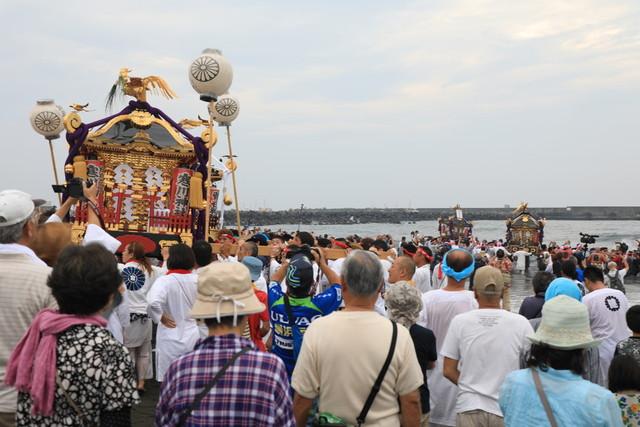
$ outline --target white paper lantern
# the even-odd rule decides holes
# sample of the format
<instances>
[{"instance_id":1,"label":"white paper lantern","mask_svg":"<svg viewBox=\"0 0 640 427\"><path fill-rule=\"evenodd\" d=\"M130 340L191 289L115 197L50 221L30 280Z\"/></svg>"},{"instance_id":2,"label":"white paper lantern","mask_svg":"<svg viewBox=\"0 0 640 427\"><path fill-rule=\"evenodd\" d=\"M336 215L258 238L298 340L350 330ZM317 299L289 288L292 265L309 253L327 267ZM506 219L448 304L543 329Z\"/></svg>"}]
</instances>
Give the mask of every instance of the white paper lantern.
<instances>
[{"instance_id":1,"label":"white paper lantern","mask_svg":"<svg viewBox=\"0 0 640 427\"><path fill-rule=\"evenodd\" d=\"M50 99L44 99L42 100L38 100L35 108L31 111L30 118L31 125L36 132L42 135L47 139L57 139L64 128L63 118L65 113L60 106L56 105L54 101Z\"/></svg>"},{"instance_id":2,"label":"white paper lantern","mask_svg":"<svg viewBox=\"0 0 640 427\"><path fill-rule=\"evenodd\" d=\"M217 101L213 101L209 103L209 112L213 119L215 121L221 125L228 125L237 118L239 111L239 103L237 99L228 94L225 94L218 97Z\"/></svg>"},{"instance_id":3,"label":"white paper lantern","mask_svg":"<svg viewBox=\"0 0 640 427\"><path fill-rule=\"evenodd\" d=\"M210 102L216 99L221 95L227 92L233 80L233 71L231 65L218 49L205 49L201 55L192 62L189 68L189 76L190 82L195 91L200 94L200 99L206 102Z\"/></svg>"}]
</instances>

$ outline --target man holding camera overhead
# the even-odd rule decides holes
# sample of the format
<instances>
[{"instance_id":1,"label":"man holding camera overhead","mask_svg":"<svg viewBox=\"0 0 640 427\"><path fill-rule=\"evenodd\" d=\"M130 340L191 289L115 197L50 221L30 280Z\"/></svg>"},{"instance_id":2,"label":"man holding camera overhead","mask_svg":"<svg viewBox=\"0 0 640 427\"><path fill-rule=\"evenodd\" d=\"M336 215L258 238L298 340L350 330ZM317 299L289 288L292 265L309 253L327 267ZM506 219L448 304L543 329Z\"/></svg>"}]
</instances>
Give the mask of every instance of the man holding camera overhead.
<instances>
[{"instance_id":1,"label":"man holding camera overhead","mask_svg":"<svg viewBox=\"0 0 640 427\"><path fill-rule=\"evenodd\" d=\"M272 329L272 352L281 358L285 363L289 379L293 372L302 340L302 336L312 321L336 310L342 303L341 281L339 276L328 266L321 249L305 246L289 246L287 257L272 277L268 289L268 304ZM315 281L311 259L315 259L322 272L326 275L332 285L324 292L311 296L311 291ZM283 292L279 282L284 279L286 283L286 292Z\"/></svg>"}]
</instances>

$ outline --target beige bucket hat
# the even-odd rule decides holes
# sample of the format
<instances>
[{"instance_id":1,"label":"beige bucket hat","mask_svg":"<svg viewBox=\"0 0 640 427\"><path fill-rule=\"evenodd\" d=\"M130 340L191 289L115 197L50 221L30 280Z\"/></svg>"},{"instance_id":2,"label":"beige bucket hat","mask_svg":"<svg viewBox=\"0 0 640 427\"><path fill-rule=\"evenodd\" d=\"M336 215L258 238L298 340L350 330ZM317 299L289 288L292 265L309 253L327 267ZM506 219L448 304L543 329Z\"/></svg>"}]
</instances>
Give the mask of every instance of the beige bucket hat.
<instances>
[{"instance_id":1,"label":"beige bucket hat","mask_svg":"<svg viewBox=\"0 0 640 427\"><path fill-rule=\"evenodd\" d=\"M257 298L254 291L248 268L240 263L216 263L209 265L198 272L198 289L195 303L191 311L191 316L196 319L216 318L219 322L222 317L234 316L234 320L241 315L248 315L262 312L267 308Z\"/></svg>"},{"instance_id":2,"label":"beige bucket hat","mask_svg":"<svg viewBox=\"0 0 640 427\"><path fill-rule=\"evenodd\" d=\"M552 348L563 350L570 350L593 347L598 345L599 341L594 339L591 332L588 311L587 307L582 303L566 295L559 295L548 301L544 305L542 311L542 320L536 332L528 337L534 344L545 344Z\"/></svg>"},{"instance_id":3,"label":"beige bucket hat","mask_svg":"<svg viewBox=\"0 0 640 427\"><path fill-rule=\"evenodd\" d=\"M504 286L504 276L500 270L491 266L484 266L475 271L473 290L474 289L479 293L488 296L497 296L502 295Z\"/></svg>"}]
</instances>

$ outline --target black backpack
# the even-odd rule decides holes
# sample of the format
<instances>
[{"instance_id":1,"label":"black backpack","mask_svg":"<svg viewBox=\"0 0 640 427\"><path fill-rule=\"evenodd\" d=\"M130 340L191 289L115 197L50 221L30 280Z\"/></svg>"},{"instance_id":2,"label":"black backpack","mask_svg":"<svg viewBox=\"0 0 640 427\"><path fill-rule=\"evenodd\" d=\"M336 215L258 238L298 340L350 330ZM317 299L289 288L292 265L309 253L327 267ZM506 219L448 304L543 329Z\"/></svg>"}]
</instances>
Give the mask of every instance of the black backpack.
<instances>
[{"instance_id":1,"label":"black backpack","mask_svg":"<svg viewBox=\"0 0 640 427\"><path fill-rule=\"evenodd\" d=\"M615 289L620 291L626 294L626 291L624 286L620 278L620 274L619 271L616 271L616 275L613 277L609 276L609 280L610 280L609 286L611 289Z\"/></svg>"}]
</instances>

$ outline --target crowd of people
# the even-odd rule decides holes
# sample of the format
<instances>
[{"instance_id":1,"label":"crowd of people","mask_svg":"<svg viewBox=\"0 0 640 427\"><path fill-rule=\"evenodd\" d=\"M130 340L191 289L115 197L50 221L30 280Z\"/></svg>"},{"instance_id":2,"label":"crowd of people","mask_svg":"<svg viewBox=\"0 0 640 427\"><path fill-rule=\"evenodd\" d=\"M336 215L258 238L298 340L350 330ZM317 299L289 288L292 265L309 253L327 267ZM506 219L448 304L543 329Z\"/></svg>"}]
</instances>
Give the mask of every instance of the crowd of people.
<instances>
[{"instance_id":1,"label":"crowd of people","mask_svg":"<svg viewBox=\"0 0 640 427\"><path fill-rule=\"evenodd\" d=\"M580 425L607 426L637 425L640 420L640 307L627 301L625 278L637 274L637 251L552 244L540 248L532 294L512 313L510 292L513 274L526 268L531 255L524 251L510 253L500 241L448 241L423 237L416 233L396 245L391 236L347 237L252 230L237 235L223 230L218 234L219 252L207 241L163 247L161 260L147 258L143 244L134 241L124 246L101 228L95 189L85 188L89 222L81 245L71 244L71 229L63 221L74 200L69 198L55 213L44 213L28 194L16 190L0 191L0 381L0 426L82 425L131 426L133 408L145 398L150 377L161 384L155 411L156 426L307 426L371 425L376 426L503 426Z\"/></svg>"}]
</instances>

